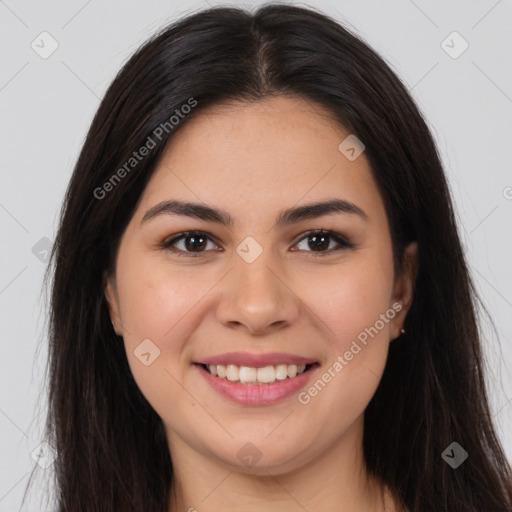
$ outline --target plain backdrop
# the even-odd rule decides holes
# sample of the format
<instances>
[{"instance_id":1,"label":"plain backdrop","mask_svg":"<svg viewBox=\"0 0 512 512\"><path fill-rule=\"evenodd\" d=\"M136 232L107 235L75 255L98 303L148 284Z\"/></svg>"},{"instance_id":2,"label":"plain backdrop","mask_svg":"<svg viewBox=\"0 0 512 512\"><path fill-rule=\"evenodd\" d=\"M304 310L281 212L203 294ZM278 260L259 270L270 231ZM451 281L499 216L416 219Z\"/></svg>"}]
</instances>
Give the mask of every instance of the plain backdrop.
<instances>
[{"instance_id":1,"label":"plain backdrop","mask_svg":"<svg viewBox=\"0 0 512 512\"><path fill-rule=\"evenodd\" d=\"M0 215L1 234L0 269L1 394L0 403L0 511L17 511L40 445L45 416L44 364L47 356L45 325L46 312L41 289L46 255L54 239L62 198L87 130L104 92L123 63L148 36L178 16L216 4L215 0L176 3L160 0L146 2L82 0L26 1L0 0L0 53L1 162ZM489 364L489 379L493 414L508 456L512 460L512 232L512 6L511 0L454 0L442 2L419 0L365 1L358 0L312 1L307 4L320 9L362 36L384 58L407 85L427 119L439 148L453 193L463 242L477 288L496 326L496 333L484 322L485 348ZM23 510L40 511L40 497L33 493ZM37 471L41 479L48 478L53 466ZM44 479L35 488L44 495ZM242 5L253 7L260 4L256 2Z\"/></svg>"}]
</instances>

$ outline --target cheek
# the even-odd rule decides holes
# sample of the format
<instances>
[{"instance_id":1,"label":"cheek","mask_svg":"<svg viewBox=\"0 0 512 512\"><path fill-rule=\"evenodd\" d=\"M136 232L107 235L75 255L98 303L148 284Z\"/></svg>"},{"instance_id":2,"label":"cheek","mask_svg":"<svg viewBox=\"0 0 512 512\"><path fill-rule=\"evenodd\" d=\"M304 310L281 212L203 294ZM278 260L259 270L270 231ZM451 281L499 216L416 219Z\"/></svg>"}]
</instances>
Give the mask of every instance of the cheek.
<instances>
[{"instance_id":1,"label":"cheek","mask_svg":"<svg viewBox=\"0 0 512 512\"><path fill-rule=\"evenodd\" d=\"M363 412L376 390L384 369L388 352L391 323L396 313L390 305L393 285L393 273L391 247L383 243L380 250L360 252L335 271L321 278L317 275L315 288L310 281L308 288L315 291L310 296L310 305L322 323L326 337L330 342L327 356L312 387L303 396L302 404L308 402L313 409L320 410L329 405L330 414L337 418L337 425L347 425ZM389 257L381 256L388 253Z\"/></svg>"},{"instance_id":2,"label":"cheek","mask_svg":"<svg viewBox=\"0 0 512 512\"><path fill-rule=\"evenodd\" d=\"M197 326L201 312L201 299L212 285L207 279L192 285L190 273L171 272L170 269L154 263L145 267L131 260L130 265L118 265L118 283L121 300L121 313L125 331L124 344L130 368L135 381L141 392L160 416L165 419L169 411L169 403L178 404L180 410L187 407L192 400L179 384L183 379L186 343Z\"/></svg>"},{"instance_id":3,"label":"cheek","mask_svg":"<svg viewBox=\"0 0 512 512\"><path fill-rule=\"evenodd\" d=\"M119 290L121 299L121 312L124 326L131 342L147 338L154 339L157 344L168 343L168 339L183 339L177 337L175 333L182 330L190 324L195 312L195 308L211 285L206 275L201 281L194 277L194 270L180 271L170 269L168 265L152 262L148 259L148 264L133 265L133 261L128 265L119 265Z\"/></svg>"},{"instance_id":4,"label":"cheek","mask_svg":"<svg viewBox=\"0 0 512 512\"><path fill-rule=\"evenodd\" d=\"M301 287L308 298L308 303L318 318L322 320L326 334L332 342L333 347L337 352L347 350L353 340L377 323L380 337L386 339L389 334L390 323L378 321L390 310L390 297L392 296L393 272L390 262L382 261L370 255L359 258L357 255L345 265L340 265L336 270L332 269L328 272L308 277ZM364 338L364 333L360 338Z\"/></svg>"},{"instance_id":5,"label":"cheek","mask_svg":"<svg viewBox=\"0 0 512 512\"><path fill-rule=\"evenodd\" d=\"M332 432L348 427L356 418L362 414L375 392L383 372L388 354L390 325L396 313L390 305L393 280L392 258L379 258L377 252L364 258L350 260L352 264L341 267L335 276L331 275L323 280L323 294L318 287L311 297L315 312L329 329L324 329L330 341L330 348L328 356L311 385L300 398L300 402L311 411L313 416L320 415L327 408L332 420Z\"/></svg>"},{"instance_id":6,"label":"cheek","mask_svg":"<svg viewBox=\"0 0 512 512\"><path fill-rule=\"evenodd\" d=\"M190 269L185 272L174 271L166 265L144 257L137 258L136 251L132 251L133 257L128 260L119 259L117 270L119 295L121 299L120 307L124 333L123 337L126 353L133 376L142 392L152 404L168 403L169 399L179 393L179 387L173 377L181 381L187 346L186 341L191 338L203 313L201 300L214 283L206 276L199 280L193 278L194 270Z\"/></svg>"}]
</instances>

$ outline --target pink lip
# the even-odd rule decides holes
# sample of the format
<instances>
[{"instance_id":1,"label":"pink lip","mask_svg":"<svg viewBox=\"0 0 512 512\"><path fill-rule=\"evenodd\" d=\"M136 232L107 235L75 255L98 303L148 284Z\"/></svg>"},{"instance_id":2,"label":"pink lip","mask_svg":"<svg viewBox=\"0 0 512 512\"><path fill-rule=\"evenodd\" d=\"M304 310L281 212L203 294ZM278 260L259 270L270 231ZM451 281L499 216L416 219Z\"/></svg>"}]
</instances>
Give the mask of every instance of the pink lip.
<instances>
[{"instance_id":1,"label":"pink lip","mask_svg":"<svg viewBox=\"0 0 512 512\"><path fill-rule=\"evenodd\" d=\"M293 378L289 378L268 384L245 384L235 383L215 376L205 369L199 364L192 365L203 377L214 390L223 396L239 404L252 406L265 405L270 405L293 395L306 385L309 380L319 367L315 366L301 374Z\"/></svg>"},{"instance_id":2,"label":"pink lip","mask_svg":"<svg viewBox=\"0 0 512 512\"><path fill-rule=\"evenodd\" d=\"M298 365L305 364L312 364L316 362L315 360L298 356L292 354L275 352L263 354L257 354L246 352L231 352L196 361L197 363L209 365L228 364L232 364L238 366L244 366L256 368L281 364L294 364Z\"/></svg>"}]
</instances>

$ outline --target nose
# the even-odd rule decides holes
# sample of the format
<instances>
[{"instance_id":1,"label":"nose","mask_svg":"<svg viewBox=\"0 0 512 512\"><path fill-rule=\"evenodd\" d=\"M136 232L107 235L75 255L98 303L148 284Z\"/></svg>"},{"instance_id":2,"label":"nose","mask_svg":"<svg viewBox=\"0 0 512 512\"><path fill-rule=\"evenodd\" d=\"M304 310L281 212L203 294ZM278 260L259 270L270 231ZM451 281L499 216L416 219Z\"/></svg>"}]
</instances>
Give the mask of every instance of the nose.
<instances>
[{"instance_id":1,"label":"nose","mask_svg":"<svg viewBox=\"0 0 512 512\"><path fill-rule=\"evenodd\" d=\"M252 335L266 335L291 325L298 319L300 311L300 300L290 287L284 274L279 265L271 262L265 255L265 251L254 262L248 263L239 257L235 262L235 266L224 281L221 299L218 303L216 312L218 321L229 328L245 331Z\"/></svg>"}]
</instances>

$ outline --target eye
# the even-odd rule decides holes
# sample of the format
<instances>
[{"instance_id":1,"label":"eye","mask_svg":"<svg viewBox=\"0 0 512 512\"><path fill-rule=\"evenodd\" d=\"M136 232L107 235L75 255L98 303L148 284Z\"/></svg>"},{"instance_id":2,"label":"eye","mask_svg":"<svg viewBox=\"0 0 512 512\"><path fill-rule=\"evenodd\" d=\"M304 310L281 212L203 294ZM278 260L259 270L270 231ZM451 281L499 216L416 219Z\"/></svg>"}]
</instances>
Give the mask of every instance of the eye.
<instances>
[{"instance_id":1,"label":"eye","mask_svg":"<svg viewBox=\"0 0 512 512\"><path fill-rule=\"evenodd\" d=\"M296 245L301 250L306 250L306 252L314 252L318 256L323 256L342 249L351 249L356 246L340 235L334 232L321 229L311 231L304 236ZM300 244L305 245L313 250L308 251L308 249L300 248ZM334 247L332 246L332 242L334 242Z\"/></svg>"},{"instance_id":2,"label":"eye","mask_svg":"<svg viewBox=\"0 0 512 512\"><path fill-rule=\"evenodd\" d=\"M189 232L184 232L170 239L166 240L160 244L161 248L170 250L180 256L184 256L197 257L207 250L208 242L212 244L214 249L217 247L210 235L201 231L187 231ZM181 248L176 246L181 243Z\"/></svg>"}]
</instances>

